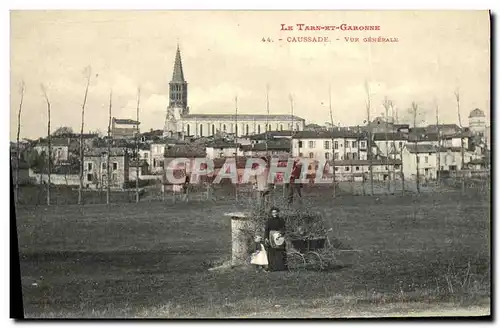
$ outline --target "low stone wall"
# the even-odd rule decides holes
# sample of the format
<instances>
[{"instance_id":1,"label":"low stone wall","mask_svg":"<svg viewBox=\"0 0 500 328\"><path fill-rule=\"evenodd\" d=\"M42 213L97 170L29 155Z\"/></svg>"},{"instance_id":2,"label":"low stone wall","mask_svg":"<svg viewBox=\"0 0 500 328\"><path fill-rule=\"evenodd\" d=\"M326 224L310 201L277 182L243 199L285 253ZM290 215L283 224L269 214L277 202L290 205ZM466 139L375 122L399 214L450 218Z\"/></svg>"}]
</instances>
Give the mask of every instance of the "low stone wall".
<instances>
[{"instance_id":1,"label":"low stone wall","mask_svg":"<svg viewBox=\"0 0 500 328\"><path fill-rule=\"evenodd\" d=\"M51 184L58 185L65 185L72 186L79 185L79 175L77 174L69 174L65 175L59 174L51 174ZM42 174L36 173L31 170L29 175L37 184L48 183L48 175L46 174Z\"/></svg>"}]
</instances>

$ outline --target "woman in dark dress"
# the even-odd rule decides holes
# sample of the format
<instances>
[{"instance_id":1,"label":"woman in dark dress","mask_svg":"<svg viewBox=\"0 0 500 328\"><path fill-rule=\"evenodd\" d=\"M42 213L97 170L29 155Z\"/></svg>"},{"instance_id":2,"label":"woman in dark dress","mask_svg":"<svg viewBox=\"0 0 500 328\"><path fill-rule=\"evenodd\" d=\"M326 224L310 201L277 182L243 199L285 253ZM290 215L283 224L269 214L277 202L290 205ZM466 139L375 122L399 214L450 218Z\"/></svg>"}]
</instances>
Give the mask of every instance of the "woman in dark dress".
<instances>
[{"instance_id":1,"label":"woman in dark dress","mask_svg":"<svg viewBox=\"0 0 500 328\"><path fill-rule=\"evenodd\" d=\"M286 245L284 241L285 227L285 220L279 216L279 210L276 208L272 208L270 217L267 221L265 231L266 244L266 248L268 259L268 271L282 271L287 270Z\"/></svg>"}]
</instances>

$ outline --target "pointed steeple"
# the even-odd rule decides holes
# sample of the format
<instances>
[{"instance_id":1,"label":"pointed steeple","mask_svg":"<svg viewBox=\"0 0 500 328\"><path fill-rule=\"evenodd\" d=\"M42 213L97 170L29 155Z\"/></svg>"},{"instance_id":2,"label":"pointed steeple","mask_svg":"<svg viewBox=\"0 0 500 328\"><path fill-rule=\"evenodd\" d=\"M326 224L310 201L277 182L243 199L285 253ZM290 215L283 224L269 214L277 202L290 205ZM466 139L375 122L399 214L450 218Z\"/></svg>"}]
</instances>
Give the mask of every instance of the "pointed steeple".
<instances>
[{"instance_id":1,"label":"pointed steeple","mask_svg":"<svg viewBox=\"0 0 500 328\"><path fill-rule=\"evenodd\" d=\"M179 46L179 44L177 44L177 49L174 66L172 78L172 82L185 82L184 77L182 65L181 54Z\"/></svg>"}]
</instances>

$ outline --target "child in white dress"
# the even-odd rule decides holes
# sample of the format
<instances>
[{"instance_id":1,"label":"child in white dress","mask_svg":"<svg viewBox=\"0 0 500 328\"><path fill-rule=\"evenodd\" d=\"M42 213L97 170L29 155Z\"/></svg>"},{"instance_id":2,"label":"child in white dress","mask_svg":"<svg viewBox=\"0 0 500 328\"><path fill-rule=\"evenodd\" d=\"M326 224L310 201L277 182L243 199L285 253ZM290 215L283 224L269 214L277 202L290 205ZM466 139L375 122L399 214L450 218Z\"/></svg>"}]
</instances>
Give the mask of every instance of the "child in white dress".
<instances>
[{"instance_id":1,"label":"child in white dress","mask_svg":"<svg viewBox=\"0 0 500 328\"><path fill-rule=\"evenodd\" d=\"M255 252L251 254L251 259L250 263L254 265L256 265L257 271L261 271L262 270L266 271L267 270L268 262L267 253L264 246L262 237L260 236L256 236L254 240L255 244Z\"/></svg>"}]
</instances>

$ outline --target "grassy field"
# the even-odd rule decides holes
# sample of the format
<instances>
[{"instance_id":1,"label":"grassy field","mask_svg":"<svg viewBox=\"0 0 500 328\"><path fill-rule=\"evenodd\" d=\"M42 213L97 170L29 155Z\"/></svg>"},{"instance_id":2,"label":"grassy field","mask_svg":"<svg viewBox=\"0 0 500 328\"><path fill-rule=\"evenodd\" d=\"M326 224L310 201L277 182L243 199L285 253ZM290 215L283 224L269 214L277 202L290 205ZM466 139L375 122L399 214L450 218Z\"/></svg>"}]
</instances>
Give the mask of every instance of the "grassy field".
<instances>
[{"instance_id":1,"label":"grassy field","mask_svg":"<svg viewBox=\"0 0 500 328\"><path fill-rule=\"evenodd\" d=\"M144 202L139 204L99 205L47 207L42 206L20 207L17 212L17 218L25 315L29 317L164 317L343 317L381 315L407 315L421 311L427 315L448 313L487 314L490 301L490 200L475 194L463 196L457 193L376 197L343 195L331 201L326 189L313 191L306 188L302 207L314 208L321 212L338 239L363 252L356 266L327 271L279 272L265 274L236 269L218 272L207 270L228 259L231 251L229 221L223 213L240 208L229 201L181 203Z\"/></svg>"}]
</instances>

